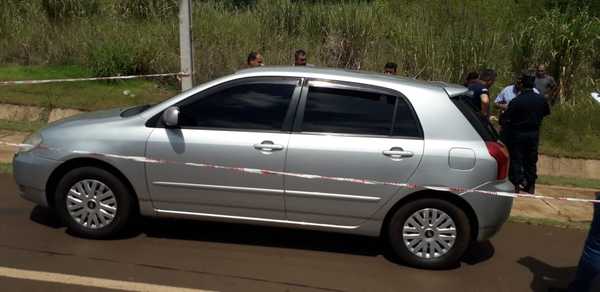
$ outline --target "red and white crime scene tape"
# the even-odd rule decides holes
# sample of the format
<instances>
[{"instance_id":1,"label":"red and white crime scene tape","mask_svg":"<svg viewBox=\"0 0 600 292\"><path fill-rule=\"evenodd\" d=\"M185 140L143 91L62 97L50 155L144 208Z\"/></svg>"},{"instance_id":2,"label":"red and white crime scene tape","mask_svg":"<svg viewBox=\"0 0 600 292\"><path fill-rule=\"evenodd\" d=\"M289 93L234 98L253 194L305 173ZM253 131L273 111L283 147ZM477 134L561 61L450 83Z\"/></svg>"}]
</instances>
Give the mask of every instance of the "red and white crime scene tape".
<instances>
[{"instance_id":1,"label":"red and white crime scene tape","mask_svg":"<svg viewBox=\"0 0 600 292\"><path fill-rule=\"evenodd\" d=\"M130 79L147 78L166 77L175 76L179 78L183 76L188 76L188 73L179 72L177 73L147 74L145 75L131 75L121 76L101 77L79 78L58 79L36 80L27 80L5 81L0 81L0 85L12 85L35 84L53 83L70 82L88 81L107 80L123 80Z\"/></svg>"},{"instance_id":2,"label":"red and white crime scene tape","mask_svg":"<svg viewBox=\"0 0 600 292\"><path fill-rule=\"evenodd\" d=\"M476 189L458 187L436 186L419 186L414 184L380 181L368 179L325 176L314 174L309 174L286 172L252 168L228 166L191 162L184 162L150 158L142 156L129 156L76 150L72 153L84 154L92 156L99 156L109 158L156 164L180 164L192 167L219 169L259 175L270 175L296 177L306 179L314 179L345 182L357 184L370 185L387 185L410 189L415 189L419 188L439 191L443 191L459 193L472 192L487 195L504 197L562 201L586 203L600 204L600 200L569 197L555 197L542 195L504 192L487 191ZM12 143L0 141L0 145L22 148L32 147L33 145L26 144ZM37 147L39 147L51 150L59 150L42 144Z\"/></svg>"}]
</instances>

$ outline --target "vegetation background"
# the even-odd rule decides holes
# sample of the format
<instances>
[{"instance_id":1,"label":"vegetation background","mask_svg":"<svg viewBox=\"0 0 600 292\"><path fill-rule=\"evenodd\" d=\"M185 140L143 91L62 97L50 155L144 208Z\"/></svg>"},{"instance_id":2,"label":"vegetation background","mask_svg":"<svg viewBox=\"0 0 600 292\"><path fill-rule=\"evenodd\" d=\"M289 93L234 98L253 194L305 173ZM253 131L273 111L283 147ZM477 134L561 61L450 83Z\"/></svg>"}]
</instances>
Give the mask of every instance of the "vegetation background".
<instances>
[{"instance_id":1,"label":"vegetation background","mask_svg":"<svg viewBox=\"0 0 600 292\"><path fill-rule=\"evenodd\" d=\"M560 82L562 104L554 108L543 129L542 151L549 154L574 157L600 157L600 106L590 99L590 91L600 89L600 0L374 0L370 1L346 0L237 0L209 1L193 0L193 28L195 52L195 78L198 83L233 72L242 66L248 52L255 50L262 52L268 65L291 65L294 50L301 47L308 52L309 62L321 66L377 71L388 61L398 62L400 75L430 80L440 80L460 83L466 72L488 67L498 70L499 77L493 92L510 83L514 73L541 62L548 64L550 73ZM0 65L54 65L83 67L91 75L99 76L179 71L177 0L5 0L0 2Z\"/></svg>"}]
</instances>

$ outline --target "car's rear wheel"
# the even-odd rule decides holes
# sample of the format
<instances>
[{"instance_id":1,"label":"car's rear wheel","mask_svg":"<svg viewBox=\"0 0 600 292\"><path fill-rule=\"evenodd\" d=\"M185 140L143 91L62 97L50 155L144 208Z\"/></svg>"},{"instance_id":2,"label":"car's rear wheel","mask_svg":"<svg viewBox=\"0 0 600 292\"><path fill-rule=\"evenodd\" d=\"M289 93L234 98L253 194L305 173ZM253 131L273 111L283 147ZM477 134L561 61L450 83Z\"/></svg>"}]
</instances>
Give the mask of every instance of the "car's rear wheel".
<instances>
[{"instance_id":1,"label":"car's rear wheel","mask_svg":"<svg viewBox=\"0 0 600 292\"><path fill-rule=\"evenodd\" d=\"M124 230L134 213L134 201L127 188L119 178L106 170L94 167L80 167L72 170L65 174L57 185L55 196L55 206L59 216L65 223L71 232L79 236L90 238L105 238L117 235Z\"/></svg>"},{"instance_id":2,"label":"car's rear wheel","mask_svg":"<svg viewBox=\"0 0 600 292\"><path fill-rule=\"evenodd\" d=\"M464 211L452 203L440 199L428 198L412 201L398 208L392 216L388 225L387 235L391 249L400 260L409 265L416 267L430 269L439 269L446 268L456 265L470 244L471 228L469 220Z\"/></svg>"}]
</instances>

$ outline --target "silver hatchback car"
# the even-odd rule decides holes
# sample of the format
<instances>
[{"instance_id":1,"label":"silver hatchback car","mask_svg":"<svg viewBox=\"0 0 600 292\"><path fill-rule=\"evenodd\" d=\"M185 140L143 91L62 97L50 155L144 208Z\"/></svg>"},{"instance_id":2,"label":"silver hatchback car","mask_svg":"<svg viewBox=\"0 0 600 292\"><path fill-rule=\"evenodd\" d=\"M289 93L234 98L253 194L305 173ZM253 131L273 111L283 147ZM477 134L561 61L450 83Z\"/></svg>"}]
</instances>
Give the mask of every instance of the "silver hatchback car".
<instances>
[{"instance_id":1,"label":"silver hatchback car","mask_svg":"<svg viewBox=\"0 0 600 292\"><path fill-rule=\"evenodd\" d=\"M440 268L456 264L472 242L486 240L496 233L507 219L512 206L512 198L481 195L472 189L507 192L515 189L507 179L508 154L487 121L481 120L469 104L469 91L460 86L342 70L292 67L246 69L199 86L154 106L142 106L89 113L59 121L32 135L14 159L14 175L22 196L40 205L54 209L73 233L90 238L106 238L122 231L135 215L186 218L283 226L381 237L396 255L407 264L424 268ZM464 188L468 191L437 190L421 186L447 186ZM363 180L371 180L393 184L373 184ZM411 184L405 188L397 183Z\"/></svg>"}]
</instances>

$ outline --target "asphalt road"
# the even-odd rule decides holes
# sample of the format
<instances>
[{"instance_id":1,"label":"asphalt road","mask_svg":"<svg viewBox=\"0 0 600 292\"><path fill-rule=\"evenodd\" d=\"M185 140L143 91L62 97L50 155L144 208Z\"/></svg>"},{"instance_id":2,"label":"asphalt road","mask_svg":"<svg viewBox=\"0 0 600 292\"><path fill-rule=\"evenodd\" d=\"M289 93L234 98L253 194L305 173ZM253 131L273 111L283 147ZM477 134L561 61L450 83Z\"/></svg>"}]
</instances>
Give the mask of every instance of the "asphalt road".
<instances>
[{"instance_id":1,"label":"asphalt road","mask_svg":"<svg viewBox=\"0 0 600 292\"><path fill-rule=\"evenodd\" d=\"M586 233L579 231L510 223L492 240L472 248L461 265L451 270L439 271L418 270L397 264L388 259L377 240L364 237L284 229L201 222L146 219L130 234L119 239L104 241L87 240L70 236L49 212L19 198L11 176L0 175L0 291L106 291L110 288L137 291L167 291L173 287L218 291L544 291L549 287L566 287L574 273Z\"/></svg>"}]
</instances>

